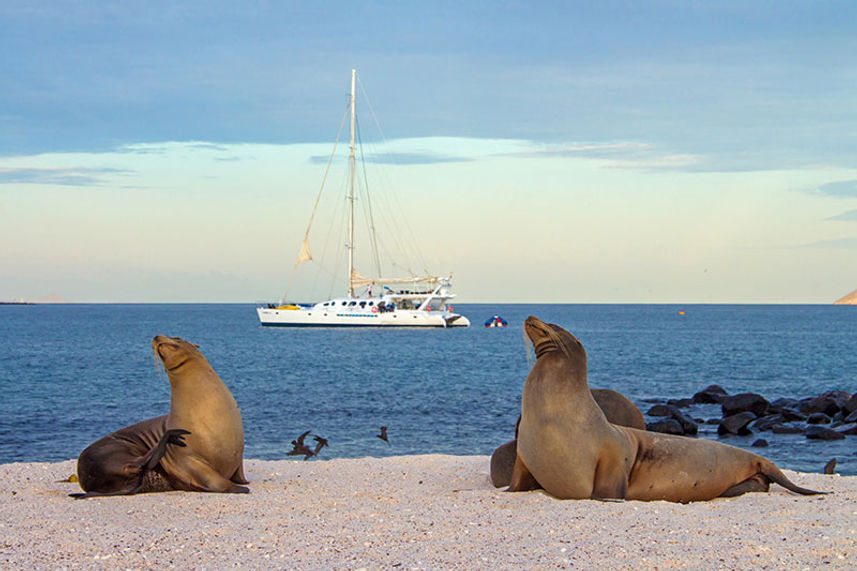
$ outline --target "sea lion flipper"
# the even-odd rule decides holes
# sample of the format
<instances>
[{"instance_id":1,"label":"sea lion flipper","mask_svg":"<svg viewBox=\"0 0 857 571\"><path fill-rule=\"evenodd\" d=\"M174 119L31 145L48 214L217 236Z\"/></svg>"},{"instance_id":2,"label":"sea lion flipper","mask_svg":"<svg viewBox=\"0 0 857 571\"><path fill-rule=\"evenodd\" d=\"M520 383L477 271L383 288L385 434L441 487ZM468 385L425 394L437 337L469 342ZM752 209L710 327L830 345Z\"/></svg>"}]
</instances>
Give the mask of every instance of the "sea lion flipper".
<instances>
[{"instance_id":1,"label":"sea lion flipper","mask_svg":"<svg viewBox=\"0 0 857 571\"><path fill-rule=\"evenodd\" d=\"M722 493L719 497L734 497L752 492L767 492L770 487L770 480L762 474L755 474L755 475L739 483L732 486Z\"/></svg>"},{"instance_id":2,"label":"sea lion flipper","mask_svg":"<svg viewBox=\"0 0 857 571\"><path fill-rule=\"evenodd\" d=\"M539 484L519 455L517 455L511 478L510 484L506 491L513 492L528 491L542 488Z\"/></svg>"},{"instance_id":3,"label":"sea lion flipper","mask_svg":"<svg viewBox=\"0 0 857 571\"><path fill-rule=\"evenodd\" d=\"M164 456L169 444L185 447L184 435L190 434L190 431L179 429L170 429L165 432L154 447L149 452L145 457L145 461L140 464L144 465L146 470L151 470L155 468Z\"/></svg>"},{"instance_id":4,"label":"sea lion flipper","mask_svg":"<svg viewBox=\"0 0 857 571\"><path fill-rule=\"evenodd\" d=\"M595 468L591 498L603 500L614 499L625 499L628 494L629 481L628 476L628 471L619 460L620 456L615 455L605 454L598 461Z\"/></svg>"},{"instance_id":5,"label":"sea lion flipper","mask_svg":"<svg viewBox=\"0 0 857 571\"><path fill-rule=\"evenodd\" d=\"M767 461L761 465L760 473L781 486L793 492L804 495L818 495L827 494L831 492L818 491L801 487L795 484L772 462Z\"/></svg>"},{"instance_id":6,"label":"sea lion flipper","mask_svg":"<svg viewBox=\"0 0 857 571\"><path fill-rule=\"evenodd\" d=\"M240 484L248 484L249 482L245 476L243 470L243 462L239 466L234 474L229 478L233 483Z\"/></svg>"},{"instance_id":7,"label":"sea lion flipper","mask_svg":"<svg viewBox=\"0 0 857 571\"><path fill-rule=\"evenodd\" d=\"M208 492L233 493L249 493L249 488L238 485L222 476L205 460L195 455L185 455L180 463L171 462L163 466L170 479L180 481L190 489Z\"/></svg>"}]
</instances>

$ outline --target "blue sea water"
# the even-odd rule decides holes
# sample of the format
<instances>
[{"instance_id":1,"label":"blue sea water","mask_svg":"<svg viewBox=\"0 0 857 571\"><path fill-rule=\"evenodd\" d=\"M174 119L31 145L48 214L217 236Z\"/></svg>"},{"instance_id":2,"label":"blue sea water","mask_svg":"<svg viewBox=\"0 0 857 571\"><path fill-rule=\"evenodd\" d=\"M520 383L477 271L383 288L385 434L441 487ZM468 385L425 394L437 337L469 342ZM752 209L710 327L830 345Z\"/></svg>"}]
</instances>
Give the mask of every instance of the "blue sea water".
<instances>
[{"instance_id":1,"label":"blue sea water","mask_svg":"<svg viewBox=\"0 0 857 571\"><path fill-rule=\"evenodd\" d=\"M328 438L330 443L320 458L378 456L431 453L487 454L513 436L522 387L530 366L521 324L530 313L567 328L583 342L589 357L589 386L611 388L628 395L645 413L653 400L686 397L715 382L731 393L756 392L768 398L813 396L834 388L857 393L857 308L837 306L687 305L592 305L456 304L456 309L469 317L474 326L464 329L369 329L261 328L251 304L0 305L0 462L65 460L76 457L88 444L113 430L169 411L169 384L153 357L149 340L156 334L176 335L197 343L236 398L243 415L247 458L283 459L292 439L307 429ZM726 440L746 449L759 436L771 442L769 448L753 449L785 468L818 472L832 456L838 459L837 473L857 475L857 436L834 442L811 441L800 435L775 435L768 432ZM481 323L496 313L510 322L507 328L484 329ZM691 416L714 417L719 412L697 407ZM701 437L718 438L713 425L702 426ZM376 437L381 425L388 426L389 445Z\"/></svg>"}]
</instances>

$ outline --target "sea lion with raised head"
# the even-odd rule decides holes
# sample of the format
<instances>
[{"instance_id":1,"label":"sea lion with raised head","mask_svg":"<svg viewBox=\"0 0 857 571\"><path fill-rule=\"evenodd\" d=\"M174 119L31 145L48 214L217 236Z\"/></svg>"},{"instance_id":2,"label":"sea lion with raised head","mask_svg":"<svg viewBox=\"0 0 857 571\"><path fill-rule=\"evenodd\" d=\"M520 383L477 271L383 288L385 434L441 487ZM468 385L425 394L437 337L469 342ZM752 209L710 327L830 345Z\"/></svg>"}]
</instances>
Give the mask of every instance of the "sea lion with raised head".
<instances>
[{"instance_id":1,"label":"sea lion with raised head","mask_svg":"<svg viewBox=\"0 0 857 571\"><path fill-rule=\"evenodd\" d=\"M231 393L196 346L182 339L157 335L152 342L153 350L163 363L171 386L170 414L140 422L117 431L88 446L79 456L77 472L84 494L72 494L78 498L175 490L245 493L250 489L239 484L248 483L243 473L244 436L240 411Z\"/></svg>"},{"instance_id":2,"label":"sea lion with raised head","mask_svg":"<svg viewBox=\"0 0 857 571\"><path fill-rule=\"evenodd\" d=\"M759 455L714 441L644 431L610 424L588 389L586 355L581 343L568 331L532 316L525 321L525 331L533 345L537 359L524 384L516 461L509 491L533 489L535 481L554 497L565 499L617 499L689 502L737 495L751 491L768 491L771 481L799 494L823 494L795 485L770 461Z\"/></svg>"},{"instance_id":3,"label":"sea lion with raised head","mask_svg":"<svg viewBox=\"0 0 857 571\"><path fill-rule=\"evenodd\" d=\"M642 413L631 400L620 393L610 389L591 389L591 393L596 403L603 412L608 422L619 425L642 430L646 429L645 419ZM517 456L517 436L520 420L520 415L515 428L515 439L508 442L498 447L492 454L490 462L490 477L492 484L496 487L505 487L509 485L513 469Z\"/></svg>"}]
</instances>

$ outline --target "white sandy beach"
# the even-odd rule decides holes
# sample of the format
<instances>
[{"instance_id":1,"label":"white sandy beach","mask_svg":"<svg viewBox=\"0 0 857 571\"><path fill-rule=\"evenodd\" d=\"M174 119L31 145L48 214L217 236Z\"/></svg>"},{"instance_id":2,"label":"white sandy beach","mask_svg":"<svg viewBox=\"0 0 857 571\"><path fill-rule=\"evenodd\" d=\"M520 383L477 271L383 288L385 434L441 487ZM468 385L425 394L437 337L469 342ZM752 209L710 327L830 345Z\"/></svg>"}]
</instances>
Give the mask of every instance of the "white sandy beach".
<instances>
[{"instance_id":1,"label":"white sandy beach","mask_svg":"<svg viewBox=\"0 0 857 571\"><path fill-rule=\"evenodd\" d=\"M857 477L785 472L797 484L834 493L826 496L797 496L775 485L770 492L684 505L660 502L559 501L541 492L507 493L492 487L488 479L488 456L422 455L378 458L295 461L244 461L252 493L239 495L176 492L74 500L66 495L79 490L77 484L56 482L73 474L76 462L0 464L0 565L4 568L273 568L549 568L560 567L631 569L729 568L818 568L853 569L857 564Z\"/></svg>"}]
</instances>

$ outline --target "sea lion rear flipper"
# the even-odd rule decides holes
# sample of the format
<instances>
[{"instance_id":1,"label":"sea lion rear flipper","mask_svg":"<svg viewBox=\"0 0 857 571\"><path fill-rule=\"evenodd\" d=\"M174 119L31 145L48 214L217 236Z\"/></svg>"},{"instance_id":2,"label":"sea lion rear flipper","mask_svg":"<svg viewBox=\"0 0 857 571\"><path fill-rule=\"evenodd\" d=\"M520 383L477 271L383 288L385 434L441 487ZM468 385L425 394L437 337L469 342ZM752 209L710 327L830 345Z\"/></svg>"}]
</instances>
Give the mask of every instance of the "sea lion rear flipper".
<instances>
[{"instance_id":1,"label":"sea lion rear flipper","mask_svg":"<svg viewBox=\"0 0 857 571\"><path fill-rule=\"evenodd\" d=\"M517 455L511 478L510 484L506 491L511 492L529 491L542 488L531 473L519 455Z\"/></svg>"},{"instance_id":2,"label":"sea lion rear flipper","mask_svg":"<svg viewBox=\"0 0 857 571\"><path fill-rule=\"evenodd\" d=\"M158 442L147 454L143 456L135 463L147 470L152 470L161 460L166 452L167 445L171 444L182 447L186 446L184 439L184 435L190 434L190 431L179 429L169 429L161 437Z\"/></svg>"},{"instance_id":3,"label":"sea lion rear flipper","mask_svg":"<svg viewBox=\"0 0 857 571\"><path fill-rule=\"evenodd\" d=\"M761 465L760 469L760 473L781 486L793 492L805 495L815 495L828 494L831 492L816 491L798 486L789 480L779 469L776 465L769 461Z\"/></svg>"}]
</instances>

